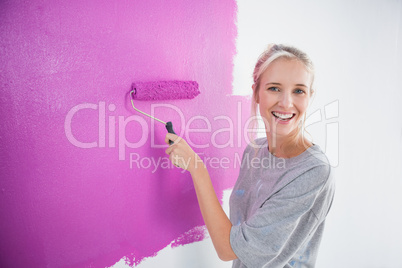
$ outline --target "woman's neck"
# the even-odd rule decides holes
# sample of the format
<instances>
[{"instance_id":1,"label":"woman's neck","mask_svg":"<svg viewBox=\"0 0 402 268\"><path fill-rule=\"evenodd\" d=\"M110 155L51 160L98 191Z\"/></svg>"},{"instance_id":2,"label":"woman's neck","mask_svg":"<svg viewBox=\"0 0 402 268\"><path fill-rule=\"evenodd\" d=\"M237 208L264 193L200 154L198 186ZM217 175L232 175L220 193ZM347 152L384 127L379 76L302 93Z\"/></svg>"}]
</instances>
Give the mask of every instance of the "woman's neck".
<instances>
[{"instance_id":1,"label":"woman's neck","mask_svg":"<svg viewBox=\"0 0 402 268\"><path fill-rule=\"evenodd\" d=\"M284 136L280 136L280 137L267 133L268 146L269 152L277 157L284 158L291 158L296 156L302 153L311 146L313 146L311 142L304 138L299 136L293 142L290 137Z\"/></svg>"}]
</instances>

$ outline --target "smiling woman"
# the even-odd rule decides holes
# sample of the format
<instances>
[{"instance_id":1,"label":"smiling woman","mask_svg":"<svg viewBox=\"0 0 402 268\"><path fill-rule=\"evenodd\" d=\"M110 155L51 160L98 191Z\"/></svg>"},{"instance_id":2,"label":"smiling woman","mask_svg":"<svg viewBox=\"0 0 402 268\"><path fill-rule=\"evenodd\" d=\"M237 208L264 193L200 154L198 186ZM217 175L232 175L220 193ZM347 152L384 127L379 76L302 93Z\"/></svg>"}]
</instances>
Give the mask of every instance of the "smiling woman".
<instances>
[{"instance_id":1,"label":"smiling woman","mask_svg":"<svg viewBox=\"0 0 402 268\"><path fill-rule=\"evenodd\" d=\"M230 221L222 209L213 188L206 165L185 141L176 135L167 133L165 141L175 141L166 151L171 161L190 172L192 177L202 215L217 253L222 260L233 260L233 267L314 267L326 217L331 206L334 194L334 185L330 166L326 157L319 146L305 139L302 133L305 115L311 97L314 74L312 64L307 55L295 48L281 45L271 45L260 57L254 69L253 100L254 113L258 108L266 126L266 137L255 140L244 150L240 172L230 198ZM265 166L257 164L266 161L277 161L282 160L283 165L279 166L273 165Z\"/></svg>"},{"instance_id":2,"label":"smiling woman","mask_svg":"<svg viewBox=\"0 0 402 268\"><path fill-rule=\"evenodd\" d=\"M302 63L297 60L279 59L270 65L262 75L261 82L259 87L254 86L256 101L259 105L261 115L273 125L279 124L276 132L277 136L286 136L293 131L297 130L297 123L301 120L307 109L310 97L310 92L305 84L310 84L311 76L305 69Z\"/></svg>"},{"instance_id":3,"label":"smiling woman","mask_svg":"<svg viewBox=\"0 0 402 268\"><path fill-rule=\"evenodd\" d=\"M262 54L256 65L253 76L254 80L253 89L252 111L255 116L258 106L266 128L267 136L270 146L270 152L277 156L290 157L293 155L297 155L311 146L311 143L303 137L303 129L306 116L306 111L313 93L314 69L311 61L306 54L295 48L281 45L272 45Z\"/></svg>"}]
</instances>

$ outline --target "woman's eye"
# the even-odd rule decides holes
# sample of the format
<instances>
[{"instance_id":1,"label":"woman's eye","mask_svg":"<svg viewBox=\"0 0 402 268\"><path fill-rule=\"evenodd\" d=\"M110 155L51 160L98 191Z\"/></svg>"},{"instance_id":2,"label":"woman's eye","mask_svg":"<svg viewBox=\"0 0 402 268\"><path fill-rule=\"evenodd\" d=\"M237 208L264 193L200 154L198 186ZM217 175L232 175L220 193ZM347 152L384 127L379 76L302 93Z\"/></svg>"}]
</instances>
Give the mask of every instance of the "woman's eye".
<instances>
[{"instance_id":1,"label":"woman's eye","mask_svg":"<svg viewBox=\"0 0 402 268\"><path fill-rule=\"evenodd\" d=\"M269 88L268 89L268 90L273 91L279 91L279 88L275 87L271 87Z\"/></svg>"},{"instance_id":2,"label":"woman's eye","mask_svg":"<svg viewBox=\"0 0 402 268\"><path fill-rule=\"evenodd\" d=\"M300 89L296 89L295 92L295 93L300 94L306 93L305 92L305 91Z\"/></svg>"}]
</instances>

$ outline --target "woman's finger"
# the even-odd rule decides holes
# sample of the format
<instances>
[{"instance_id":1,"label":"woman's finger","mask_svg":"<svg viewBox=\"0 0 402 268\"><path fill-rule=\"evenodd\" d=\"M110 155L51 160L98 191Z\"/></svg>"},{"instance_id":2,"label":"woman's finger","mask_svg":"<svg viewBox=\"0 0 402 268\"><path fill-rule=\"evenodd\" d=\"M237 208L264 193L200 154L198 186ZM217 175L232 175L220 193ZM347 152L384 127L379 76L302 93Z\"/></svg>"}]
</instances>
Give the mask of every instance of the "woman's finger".
<instances>
[{"instance_id":1,"label":"woman's finger","mask_svg":"<svg viewBox=\"0 0 402 268\"><path fill-rule=\"evenodd\" d=\"M180 165L180 161L178 161L179 157L173 153L170 153L169 156L169 160L177 167L181 167Z\"/></svg>"},{"instance_id":2,"label":"woman's finger","mask_svg":"<svg viewBox=\"0 0 402 268\"><path fill-rule=\"evenodd\" d=\"M169 156L172 151L173 149L170 145L165 151L166 155L167 153Z\"/></svg>"},{"instance_id":3,"label":"woman's finger","mask_svg":"<svg viewBox=\"0 0 402 268\"><path fill-rule=\"evenodd\" d=\"M165 143L169 144L169 140L172 140L174 142L179 139L179 136L175 135L177 134L167 133L165 137Z\"/></svg>"}]
</instances>

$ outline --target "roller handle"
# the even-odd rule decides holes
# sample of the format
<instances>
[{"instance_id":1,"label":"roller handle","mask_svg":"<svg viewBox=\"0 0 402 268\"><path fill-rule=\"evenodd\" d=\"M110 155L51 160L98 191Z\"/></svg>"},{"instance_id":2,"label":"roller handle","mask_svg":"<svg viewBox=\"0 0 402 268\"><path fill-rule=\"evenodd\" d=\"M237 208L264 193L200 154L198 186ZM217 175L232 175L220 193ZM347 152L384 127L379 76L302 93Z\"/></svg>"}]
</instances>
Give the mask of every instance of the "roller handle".
<instances>
[{"instance_id":1,"label":"roller handle","mask_svg":"<svg viewBox=\"0 0 402 268\"><path fill-rule=\"evenodd\" d=\"M167 125L165 125L168 132L169 133L176 134L173 129L172 121L171 123L170 121L165 124ZM174 142L175 141L169 140L169 145L172 145Z\"/></svg>"}]
</instances>

